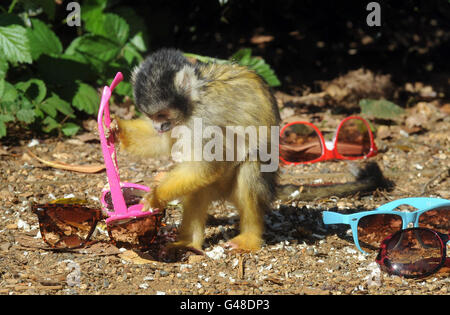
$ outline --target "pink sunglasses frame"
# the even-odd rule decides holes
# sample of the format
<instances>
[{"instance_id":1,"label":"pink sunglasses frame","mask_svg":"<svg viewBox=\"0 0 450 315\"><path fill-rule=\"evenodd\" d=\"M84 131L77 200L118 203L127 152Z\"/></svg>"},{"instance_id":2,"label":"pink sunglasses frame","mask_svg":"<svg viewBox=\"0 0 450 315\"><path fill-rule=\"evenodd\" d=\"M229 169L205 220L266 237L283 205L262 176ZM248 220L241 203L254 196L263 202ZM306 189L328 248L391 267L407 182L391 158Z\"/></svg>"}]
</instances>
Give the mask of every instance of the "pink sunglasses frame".
<instances>
[{"instance_id":1,"label":"pink sunglasses frame","mask_svg":"<svg viewBox=\"0 0 450 315\"><path fill-rule=\"evenodd\" d=\"M106 86L104 87L100 104L97 121L102 151L106 167L107 178L110 189L103 189L101 199L102 209L108 216L105 223L109 224L118 220L131 219L151 215L159 214L159 210L142 212L143 204L137 204L127 207L125 201L121 188L131 188L149 192L150 188L144 185L126 182L122 183L120 180L115 147L113 138L110 137L106 138L104 128L109 129L111 122L109 108L109 100L114 89L123 79L122 73L118 71L110 87ZM105 197L110 192L114 211L109 211Z\"/></svg>"},{"instance_id":2,"label":"pink sunglasses frame","mask_svg":"<svg viewBox=\"0 0 450 315\"><path fill-rule=\"evenodd\" d=\"M280 134L280 139L283 134L285 129L295 124L303 124L309 126L314 129L319 137L322 148L322 153L320 157L316 159L310 161L304 162L293 162L287 161L280 155L280 159L283 163L296 165L301 164L305 164L314 163L334 159L351 160L364 159L375 156L377 154L378 150L374 140L374 136L371 130L369 123L363 118L359 116L349 116L341 121L337 128L333 138L332 149L330 149L326 146L326 142L324 137L320 130L313 124L309 122L303 121L297 121L287 124L281 129ZM357 119L362 121L367 127L369 134L371 147L369 153L363 156L355 157L345 157L338 153L336 144L337 142L339 132L345 122L352 119ZM281 144L280 146L280 152L281 150Z\"/></svg>"}]
</instances>

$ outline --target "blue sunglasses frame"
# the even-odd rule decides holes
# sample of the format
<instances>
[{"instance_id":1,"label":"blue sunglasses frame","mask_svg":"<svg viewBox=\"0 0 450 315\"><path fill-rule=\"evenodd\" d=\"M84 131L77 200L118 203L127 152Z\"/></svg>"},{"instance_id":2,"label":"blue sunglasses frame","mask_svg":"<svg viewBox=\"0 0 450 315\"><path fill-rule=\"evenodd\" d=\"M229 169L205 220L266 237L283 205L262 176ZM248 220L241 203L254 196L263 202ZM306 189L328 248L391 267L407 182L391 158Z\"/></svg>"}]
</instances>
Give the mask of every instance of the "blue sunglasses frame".
<instances>
[{"instance_id":1,"label":"blue sunglasses frame","mask_svg":"<svg viewBox=\"0 0 450 315\"><path fill-rule=\"evenodd\" d=\"M405 198L392 201L381 206L374 210L366 211L350 214L345 214L329 211L325 211L322 213L323 217L323 223L327 225L332 224L346 224L351 226L352 234L354 242L359 251L366 254L369 254L360 248L358 237L358 224L360 219L366 216L381 214L395 214L402 218L402 229L406 229L410 223L414 223L414 227L419 227L419 218L422 213L437 208L446 206L450 207L450 200L437 198L417 197ZM406 205L414 207L419 210L411 212L395 211L395 209L402 205Z\"/></svg>"}]
</instances>

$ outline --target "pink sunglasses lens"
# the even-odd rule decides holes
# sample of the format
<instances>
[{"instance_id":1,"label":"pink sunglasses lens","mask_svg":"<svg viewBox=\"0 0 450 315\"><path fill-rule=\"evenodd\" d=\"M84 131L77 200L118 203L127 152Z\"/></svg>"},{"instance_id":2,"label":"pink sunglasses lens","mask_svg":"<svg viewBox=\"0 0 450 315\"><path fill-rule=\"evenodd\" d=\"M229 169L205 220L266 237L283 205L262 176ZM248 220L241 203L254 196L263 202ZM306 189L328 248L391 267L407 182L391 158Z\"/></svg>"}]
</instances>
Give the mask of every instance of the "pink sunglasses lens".
<instances>
[{"instance_id":1,"label":"pink sunglasses lens","mask_svg":"<svg viewBox=\"0 0 450 315\"><path fill-rule=\"evenodd\" d=\"M285 161L297 163L300 162L309 162L317 159L321 157L323 153L323 151L319 135L317 133L311 126L302 123L298 123L289 126L284 129L280 139L280 155Z\"/></svg>"},{"instance_id":2,"label":"pink sunglasses lens","mask_svg":"<svg viewBox=\"0 0 450 315\"><path fill-rule=\"evenodd\" d=\"M388 272L408 277L419 277L436 272L443 263L443 246L441 241L437 234L429 229L414 228L400 231L384 242L385 249L383 263Z\"/></svg>"},{"instance_id":3,"label":"pink sunglasses lens","mask_svg":"<svg viewBox=\"0 0 450 315\"><path fill-rule=\"evenodd\" d=\"M349 119L342 124L337 136L336 149L339 154L345 157L362 157L368 155L370 151L371 147L370 133L368 128L366 124L362 120L358 119Z\"/></svg>"},{"instance_id":4,"label":"pink sunglasses lens","mask_svg":"<svg viewBox=\"0 0 450 315\"><path fill-rule=\"evenodd\" d=\"M138 204L146 192L142 190L130 187L123 187L121 188L125 203L127 207L129 207L133 205ZM105 194L104 200L105 200L107 207L108 211L114 211L114 206L113 206L111 193L110 191Z\"/></svg>"}]
</instances>

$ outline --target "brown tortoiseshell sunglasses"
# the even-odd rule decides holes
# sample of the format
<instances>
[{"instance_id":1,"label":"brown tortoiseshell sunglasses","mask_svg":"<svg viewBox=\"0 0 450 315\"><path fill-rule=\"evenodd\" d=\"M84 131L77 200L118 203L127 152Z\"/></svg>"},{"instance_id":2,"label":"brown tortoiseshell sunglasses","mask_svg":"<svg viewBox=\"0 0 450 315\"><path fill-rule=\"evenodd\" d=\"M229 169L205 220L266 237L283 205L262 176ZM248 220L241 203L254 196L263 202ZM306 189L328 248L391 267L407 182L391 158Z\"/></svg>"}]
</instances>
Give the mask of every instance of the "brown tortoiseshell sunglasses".
<instances>
[{"instance_id":1,"label":"brown tortoiseshell sunglasses","mask_svg":"<svg viewBox=\"0 0 450 315\"><path fill-rule=\"evenodd\" d=\"M88 244L90 238L95 230L98 222L107 218L101 210L77 204L32 204L31 209L38 217L41 235L44 242L53 248L58 249L73 249L82 247ZM154 241L158 233L163 213L158 213L154 215L118 221L106 225L109 237L114 245L118 247L143 249L147 249Z\"/></svg>"}]
</instances>

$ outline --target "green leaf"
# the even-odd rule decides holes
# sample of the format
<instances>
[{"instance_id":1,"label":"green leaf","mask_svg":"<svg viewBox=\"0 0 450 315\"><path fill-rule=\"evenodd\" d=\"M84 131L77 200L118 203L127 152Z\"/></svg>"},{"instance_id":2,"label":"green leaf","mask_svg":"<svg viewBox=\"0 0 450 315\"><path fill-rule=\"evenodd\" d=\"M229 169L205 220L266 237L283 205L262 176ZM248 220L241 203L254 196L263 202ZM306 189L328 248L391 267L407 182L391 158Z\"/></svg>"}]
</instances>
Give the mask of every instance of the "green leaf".
<instances>
[{"instance_id":1,"label":"green leaf","mask_svg":"<svg viewBox=\"0 0 450 315\"><path fill-rule=\"evenodd\" d=\"M87 84L83 83L78 83L78 89L72 101L73 106L82 111L84 111L89 114L93 114L97 112L100 100L100 98L97 92L94 88Z\"/></svg>"},{"instance_id":2,"label":"green leaf","mask_svg":"<svg viewBox=\"0 0 450 315\"><path fill-rule=\"evenodd\" d=\"M361 108L361 114L363 115L380 119L394 120L404 113L404 109L393 103L384 99L377 100L369 99L363 99L358 103Z\"/></svg>"},{"instance_id":3,"label":"green leaf","mask_svg":"<svg viewBox=\"0 0 450 315\"><path fill-rule=\"evenodd\" d=\"M123 56L127 63L129 67L131 67L138 64L143 61L143 57L142 56L134 46L133 44L129 43L127 43L124 47L123 52Z\"/></svg>"},{"instance_id":4,"label":"green leaf","mask_svg":"<svg viewBox=\"0 0 450 315\"><path fill-rule=\"evenodd\" d=\"M189 53L183 53L184 56L188 58L192 58L196 59L201 62L206 63L211 63L213 62L219 64L228 64L231 62L228 60L220 59L207 56L203 56L195 54Z\"/></svg>"},{"instance_id":5,"label":"green leaf","mask_svg":"<svg viewBox=\"0 0 450 315\"><path fill-rule=\"evenodd\" d=\"M10 122L15 120L14 116L12 114L6 113L8 114L0 114L0 121L5 122Z\"/></svg>"},{"instance_id":6,"label":"green leaf","mask_svg":"<svg viewBox=\"0 0 450 315\"><path fill-rule=\"evenodd\" d=\"M16 88L11 84L8 82L6 81L4 82L3 95L0 95L0 104L4 103L13 102L17 99L18 95Z\"/></svg>"},{"instance_id":7,"label":"green leaf","mask_svg":"<svg viewBox=\"0 0 450 315\"><path fill-rule=\"evenodd\" d=\"M69 103L61 99L57 94L53 93L52 93L51 97L46 99L43 104L46 104L47 108L52 107L56 109L58 111L72 118L75 118L74 112L72 108Z\"/></svg>"},{"instance_id":8,"label":"green leaf","mask_svg":"<svg viewBox=\"0 0 450 315\"><path fill-rule=\"evenodd\" d=\"M135 9L131 8L131 6L124 6L116 7L116 5L113 9L115 13L125 20L129 26L129 38L132 38L131 41L142 53L148 50L146 48L142 50L142 47L147 47L148 40L148 36L146 20L140 15L137 14ZM141 44L134 43L135 40L139 41L143 40Z\"/></svg>"},{"instance_id":9,"label":"green leaf","mask_svg":"<svg viewBox=\"0 0 450 315\"><path fill-rule=\"evenodd\" d=\"M48 133L55 129L60 127L60 125L56 120L49 116L48 116L41 122L46 126L42 127L42 129L44 132Z\"/></svg>"},{"instance_id":10,"label":"green leaf","mask_svg":"<svg viewBox=\"0 0 450 315\"><path fill-rule=\"evenodd\" d=\"M130 82L123 81L115 88L114 92L118 94L118 95L127 96L125 95L132 97L132 86ZM110 83L113 80L109 80Z\"/></svg>"},{"instance_id":11,"label":"green leaf","mask_svg":"<svg viewBox=\"0 0 450 315\"><path fill-rule=\"evenodd\" d=\"M131 38L130 42L135 48L141 52L143 52L147 51L147 49L143 35L143 34L144 33L140 32Z\"/></svg>"},{"instance_id":12,"label":"green leaf","mask_svg":"<svg viewBox=\"0 0 450 315\"><path fill-rule=\"evenodd\" d=\"M244 60L246 61L250 59L252 51L248 48L244 49L241 49L234 54L232 55L230 59L233 61L236 61L240 63Z\"/></svg>"},{"instance_id":13,"label":"green leaf","mask_svg":"<svg viewBox=\"0 0 450 315\"><path fill-rule=\"evenodd\" d=\"M230 57L230 60L224 60L205 56L195 55L197 54L184 53L184 56L194 58L202 62L207 63L213 62L219 64L225 64L233 62L237 62L241 65L253 70L257 73L267 82L269 86L278 86L282 84L278 79L274 72L268 64L261 58L251 57L251 49L241 49Z\"/></svg>"},{"instance_id":14,"label":"green leaf","mask_svg":"<svg viewBox=\"0 0 450 315\"><path fill-rule=\"evenodd\" d=\"M77 38L70 44L65 53L68 55L74 56L78 61L90 64L96 68L99 73L103 72L110 62L120 54L121 47L114 42L102 36L88 34Z\"/></svg>"},{"instance_id":15,"label":"green leaf","mask_svg":"<svg viewBox=\"0 0 450 315\"><path fill-rule=\"evenodd\" d=\"M63 50L62 45L59 39L53 31L43 22L37 19L31 19L32 23L32 28L27 28L27 35L29 42L31 53L33 60L37 60L41 54L60 54Z\"/></svg>"},{"instance_id":16,"label":"green leaf","mask_svg":"<svg viewBox=\"0 0 450 315\"><path fill-rule=\"evenodd\" d=\"M111 13L101 15L98 19L90 19L87 21L85 26L88 31L96 35L99 35L108 38L121 45L122 45L127 41L129 33L129 26L125 20L119 16Z\"/></svg>"},{"instance_id":17,"label":"green leaf","mask_svg":"<svg viewBox=\"0 0 450 315\"><path fill-rule=\"evenodd\" d=\"M30 51L29 41L26 35L26 28L16 24L3 27L0 27L0 55L4 55L7 60L12 63L19 62L31 63L32 59Z\"/></svg>"},{"instance_id":18,"label":"green leaf","mask_svg":"<svg viewBox=\"0 0 450 315\"><path fill-rule=\"evenodd\" d=\"M0 78L0 99L1 101L5 88L5 83L6 81L4 79Z\"/></svg>"},{"instance_id":19,"label":"green leaf","mask_svg":"<svg viewBox=\"0 0 450 315\"><path fill-rule=\"evenodd\" d=\"M63 125L61 129L64 134L64 135L68 136L72 136L76 134L80 128L81 127L75 124L76 123L68 122Z\"/></svg>"},{"instance_id":20,"label":"green leaf","mask_svg":"<svg viewBox=\"0 0 450 315\"><path fill-rule=\"evenodd\" d=\"M1 114L0 116L0 138L1 138L7 135L6 125L4 123L1 118Z\"/></svg>"},{"instance_id":21,"label":"green leaf","mask_svg":"<svg viewBox=\"0 0 450 315\"><path fill-rule=\"evenodd\" d=\"M1 79L5 78L8 70L9 65L8 64L7 60L2 56L0 56L0 79Z\"/></svg>"},{"instance_id":22,"label":"green leaf","mask_svg":"<svg viewBox=\"0 0 450 315\"><path fill-rule=\"evenodd\" d=\"M32 109L20 109L16 114L16 116L18 120L26 123L27 124L34 122L35 118L35 111Z\"/></svg>"},{"instance_id":23,"label":"green leaf","mask_svg":"<svg viewBox=\"0 0 450 315\"><path fill-rule=\"evenodd\" d=\"M107 0L85 0L82 5L81 10L82 14L81 15L81 19L85 21L85 22L91 19L98 19L102 16L102 11L106 8L107 2Z\"/></svg>"},{"instance_id":24,"label":"green leaf","mask_svg":"<svg viewBox=\"0 0 450 315\"><path fill-rule=\"evenodd\" d=\"M51 117L55 118L57 115L57 110L54 103L50 102L43 102L43 103L39 105L37 109L40 110L41 110L47 114Z\"/></svg>"},{"instance_id":25,"label":"green leaf","mask_svg":"<svg viewBox=\"0 0 450 315\"><path fill-rule=\"evenodd\" d=\"M19 82L15 84L15 87L19 90L25 93L26 96L32 100L32 102L39 104L43 101L47 93L47 89L44 82L42 80L36 79L30 79L30 80L23 82Z\"/></svg>"}]
</instances>

